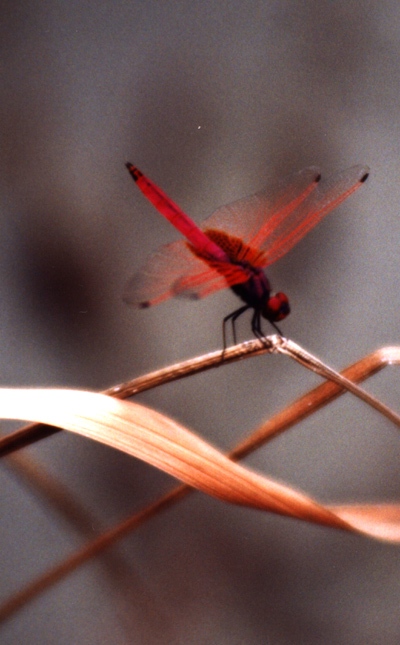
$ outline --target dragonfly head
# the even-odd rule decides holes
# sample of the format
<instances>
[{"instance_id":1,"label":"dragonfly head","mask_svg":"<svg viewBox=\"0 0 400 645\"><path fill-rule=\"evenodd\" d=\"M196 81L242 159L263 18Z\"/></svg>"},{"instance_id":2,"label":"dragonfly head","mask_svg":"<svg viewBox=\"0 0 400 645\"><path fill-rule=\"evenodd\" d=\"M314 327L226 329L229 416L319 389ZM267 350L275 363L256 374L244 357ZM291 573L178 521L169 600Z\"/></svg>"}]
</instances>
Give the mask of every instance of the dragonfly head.
<instances>
[{"instance_id":1,"label":"dragonfly head","mask_svg":"<svg viewBox=\"0 0 400 645\"><path fill-rule=\"evenodd\" d=\"M289 301L286 295L282 292L278 292L270 297L262 311L262 316L271 322L277 322L287 317L290 312L290 308Z\"/></svg>"}]
</instances>

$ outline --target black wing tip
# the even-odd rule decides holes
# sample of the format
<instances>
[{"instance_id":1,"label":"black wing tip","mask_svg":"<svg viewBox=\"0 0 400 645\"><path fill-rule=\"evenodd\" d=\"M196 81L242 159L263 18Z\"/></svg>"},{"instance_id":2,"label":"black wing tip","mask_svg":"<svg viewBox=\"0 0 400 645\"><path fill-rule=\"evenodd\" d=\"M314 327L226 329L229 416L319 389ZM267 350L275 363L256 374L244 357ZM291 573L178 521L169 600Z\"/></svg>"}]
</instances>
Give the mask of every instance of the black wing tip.
<instances>
[{"instance_id":1,"label":"black wing tip","mask_svg":"<svg viewBox=\"0 0 400 645\"><path fill-rule=\"evenodd\" d=\"M321 173L319 167L315 166L309 166L298 172L300 173L298 174L305 174L306 178L311 182L309 183L317 184L321 179Z\"/></svg>"},{"instance_id":2,"label":"black wing tip","mask_svg":"<svg viewBox=\"0 0 400 645\"><path fill-rule=\"evenodd\" d=\"M150 301L138 302L134 300L128 295L124 295L122 298L123 302L128 305L140 309L145 309L150 307L151 306L151 302Z\"/></svg>"},{"instance_id":3,"label":"black wing tip","mask_svg":"<svg viewBox=\"0 0 400 645\"><path fill-rule=\"evenodd\" d=\"M364 183L368 178L370 173L368 172L370 171L366 171L364 175L362 177L361 176L360 183Z\"/></svg>"}]
</instances>

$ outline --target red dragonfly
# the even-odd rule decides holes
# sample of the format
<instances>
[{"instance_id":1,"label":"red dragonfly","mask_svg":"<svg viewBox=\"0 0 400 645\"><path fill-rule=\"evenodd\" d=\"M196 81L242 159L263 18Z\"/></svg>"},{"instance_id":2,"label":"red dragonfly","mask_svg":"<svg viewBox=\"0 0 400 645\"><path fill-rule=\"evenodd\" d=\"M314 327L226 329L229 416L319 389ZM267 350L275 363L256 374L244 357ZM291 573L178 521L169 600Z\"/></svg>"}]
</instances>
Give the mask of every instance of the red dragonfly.
<instances>
[{"instance_id":1,"label":"red dragonfly","mask_svg":"<svg viewBox=\"0 0 400 645\"><path fill-rule=\"evenodd\" d=\"M140 308L145 308L159 303L173 296L183 296L196 300L228 286L246 303L223 319L223 336L225 348L225 328L227 321L231 320L234 339L236 343L235 321L245 310L254 309L250 327L257 338L262 338L261 317L269 321L281 336L276 323L284 319L290 312L288 297L282 293L272 294L271 286L263 270L285 254L328 213L360 187L368 179L369 170L367 166L354 166L321 183L319 169L312 167L301 171L272 188L219 208L199 227L166 195L134 165L126 163L128 170L140 189L161 214L171 222L186 238L160 247L147 261L142 270L130 280L124 294L124 302Z\"/></svg>"}]
</instances>

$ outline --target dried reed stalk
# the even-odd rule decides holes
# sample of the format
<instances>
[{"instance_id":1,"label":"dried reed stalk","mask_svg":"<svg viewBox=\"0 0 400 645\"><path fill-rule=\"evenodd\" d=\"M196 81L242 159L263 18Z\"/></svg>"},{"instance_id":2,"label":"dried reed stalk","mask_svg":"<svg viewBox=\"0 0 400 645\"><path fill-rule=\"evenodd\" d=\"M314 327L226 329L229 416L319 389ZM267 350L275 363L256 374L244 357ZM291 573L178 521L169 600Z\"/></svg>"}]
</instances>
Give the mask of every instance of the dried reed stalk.
<instances>
[{"instance_id":1,"label":"dried reed stalk","mask_svg":"<svg viewBox=\"0 0 400 645\"><path fill-rule=\"evenodd\" d=\"M101 395L63 391L27 391L7 390L0 393L0 406L13 418L39 419L48 423L60 422L60 409L63 426L139 456L211 494L231 502L248 505L347 530L359 532L385 540L400 542L400 505L322 506L299 493L232 463L212 447L165 417L134 404L114 401ZM267 351L284 353L331 380L302 397L266 423L230 454L231 460L237 460L323 406L348 389L400 426L399 416L354 384L388 365L400 362L400 348L386 348L373 353L346 370L340 375L290 341L271 336L264 345L255 340L227 350L223 356L218 352L162 370L132 382L112 388L108 393L123 398L157 385L228 362ZM163 509L167 508L192 490L189 486L180 486L143 511L130 518L91 543L7 601L0 610L0 619L4 619L37 594ZM22 430L28 440L41 428L39 424ZM150 430L156 438L156 448L143 437ZM75 409L85 402L77 414L71 414L71 396L75 398ZM10 452L16 444L12 440L4 450ZM25 401L25 416L21 414L21 400ZM61 411L60 394L64 399L65 410ZM132 448L132 427L137 434ZM88 396L94 404L95 411L88 406ZM49 393L56 405L49 405Z\"/></svg>"}]
</instances>

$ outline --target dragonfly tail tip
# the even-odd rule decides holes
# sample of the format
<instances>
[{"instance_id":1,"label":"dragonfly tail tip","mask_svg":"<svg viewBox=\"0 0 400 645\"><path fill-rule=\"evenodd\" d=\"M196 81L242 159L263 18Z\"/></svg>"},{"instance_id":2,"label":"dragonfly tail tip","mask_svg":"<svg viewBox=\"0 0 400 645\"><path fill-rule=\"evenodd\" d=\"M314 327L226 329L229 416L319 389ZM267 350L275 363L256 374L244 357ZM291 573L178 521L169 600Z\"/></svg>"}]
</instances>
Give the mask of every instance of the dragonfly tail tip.
<instances>
[{"instance_id":1,"label":"dragonfly tail tip","mask_svg":"<svg viewBox=\"0 0 400 645\"><path fill-rule=\"evenodd\" d=\"M132 163L128 162L125 165L135 182L142 176L142 174Z\"/></svg>"}]
</instances>

